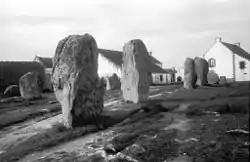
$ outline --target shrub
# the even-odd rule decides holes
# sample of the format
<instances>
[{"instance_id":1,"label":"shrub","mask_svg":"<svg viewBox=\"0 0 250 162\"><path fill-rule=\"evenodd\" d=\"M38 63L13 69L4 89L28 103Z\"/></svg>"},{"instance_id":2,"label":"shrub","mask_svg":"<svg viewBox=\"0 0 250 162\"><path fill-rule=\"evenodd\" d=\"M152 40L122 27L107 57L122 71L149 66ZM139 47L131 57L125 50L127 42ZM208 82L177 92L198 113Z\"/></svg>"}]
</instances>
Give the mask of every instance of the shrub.
<instances>
[{"instance_id":1,"label":"shrub","mask_svg":"<svg viewBox=\"0 0 250 162\"><path fill-rule=\"evenodd\" d=\"M14 61L16 62L2 61L4 62L0 62L0 83L1 81L0 88L0 92L3 93L6 88L10 85L19 85L19 79L25 74L29 72L34 71L39 72L39 73L44 81L45 75L44 68L39 63L31 61Z\"/></svg>"}]
</instances>

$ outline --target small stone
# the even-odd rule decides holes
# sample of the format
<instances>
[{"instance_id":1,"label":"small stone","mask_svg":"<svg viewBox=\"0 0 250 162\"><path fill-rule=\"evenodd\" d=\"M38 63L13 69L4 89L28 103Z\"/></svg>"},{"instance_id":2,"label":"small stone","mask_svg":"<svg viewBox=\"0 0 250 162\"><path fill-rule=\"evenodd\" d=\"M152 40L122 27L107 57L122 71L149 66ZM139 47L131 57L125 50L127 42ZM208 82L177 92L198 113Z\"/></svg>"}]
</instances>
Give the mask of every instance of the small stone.
<instances>
[{"instance_id":1,"label":"small stone","mask_svg":"<svg viewBox=\"0 0 250 162\"><path fill-rule=\"evenodd\" d=\"M208 72L207 79L209 84L218 84L219 82L219 77L217 73L215 71L211 70Z\"/></svg>"},{"instance_id":2,"label":"small stone","mask_svg":"<svg viewBox=\"0 0 250 162\"><path fill-rule=\"evenodd\" d=\"M43 81L42 78L41 74L37 72L29 72L22 76L19 80L19 84L21 96L25 99L35 99L42 98Z\"/></svg>"},{"instance_id":3,"label":"small stone","mask_svg":"<svg viewBox=\"0 0 250 162\"><path fill-rule=\"evenodd\" d=\"M117 74L114 73L112 76L109 76L104 78L105 80L106 86L106 90L109 90L120 89L121 85L121 83L119 77L118 78Z\"/></svg>"}]
</instances>

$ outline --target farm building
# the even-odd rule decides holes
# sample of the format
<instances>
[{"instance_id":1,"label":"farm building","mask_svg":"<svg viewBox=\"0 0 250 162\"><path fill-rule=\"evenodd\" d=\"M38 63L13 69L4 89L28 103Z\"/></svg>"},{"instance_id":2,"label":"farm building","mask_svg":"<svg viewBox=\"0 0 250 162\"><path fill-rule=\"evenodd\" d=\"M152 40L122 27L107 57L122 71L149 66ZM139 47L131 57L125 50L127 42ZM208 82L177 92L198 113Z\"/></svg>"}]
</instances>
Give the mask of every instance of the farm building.
<instances>
[{"instance_id":1,"label":"farm building","mask_svg":"<svg viewBox=\"0 0 250 162\"><path fill-rule=\"evenodd\" d=\"M174 69L164 69L165 71L165 73L153 73L152 75L153 83L156 84L167 84L175 82L175 78L176 70Z\"/></svg>"},{"instance_id":2,"label":"farm building","mask_svg":"<svg viewBox=\"0 0 250 162\"><path fill-rule=\"evenodd\" d=\"M44 69L45 73L45 77L44 90L48 90L52 91L53 88L52 87L51 77L53 65L52 60L52 58L44 57L40 57L36 55L34 59L34 61L39 63L40 64L41 64Z\"/></svg>"},{"instance_id":3,"label":"farm building","mask_svg":"<svg viewBox=\"0 0 250 162\"><path fill-rule=\"evenodd\" d=\"M0 63L0 92L3 93L6 88L10 85L19 85L19 79L25 74L32 71L36 71L40 73L40 74L44 81L44 74L45 74L43 66L40 64L36 62L26 61L3 61L1 62Z\"/></svg>"},{"instance_id":4,"label":"farm building","mask_svg":"<svg viewBox=\"0 0 250 162\"><path fill-rule=\"evenodd\" d=\"M122 57L122 52L113 50L102 49L98 49L99 54L98 59L98 74L100 77L104 77L113 75L115 72L119 78L121 77ZM158 84L164 84L168 83L166 78L168 77L166 76L170 76L170 73L161 68L162 65L163 64L151 55L149 55L149 61L148 66L149 70L152 74L152 77L153 83ZM51 79L52 65L52 58L48 58L40 57L36 56L34 60L35 61L40 63L44 68L46 75L46 79L45 83L46 87L50 87L51 82L50 77ZM158 77L162 75L164 79L161 79L161 77Z\"/></svg>"},{"instance_id":5,"label":"farm building","mask_svg":"<svg viewBox=\"0 0 250 162\"><path fill-rule=\"evenodd\" d=\"M225 76L228 82L229 81L250 81L250 54L245 51L240 45L240 43L231 44L229 43L223 42L221 38L217 37L211 47L203 56L208 62L209 64L209 70L213 70L214 71L220 76Z\"/></svg>"},{"instance_id":6,"label":"farm building","mask_svg":"<svg viewBox=\"0 0 250 162\"><path fill-rule=\"evenodd\" d=\"M119 78L121 77L122 57L123 53L120 51L111 50L103 49L99 49L98 66L98 72L99 76L109 76L115 73L117 74ZM168 73L163 69L161 67L161 62L160 62L151 55L149 55L149 59L147 64L148 69L152 74L152 78L153 84L165 84L167 83L166 79L165 79ZM160 77L161 75L162 77L162 78Z\"/></svg>"}]
</instances>

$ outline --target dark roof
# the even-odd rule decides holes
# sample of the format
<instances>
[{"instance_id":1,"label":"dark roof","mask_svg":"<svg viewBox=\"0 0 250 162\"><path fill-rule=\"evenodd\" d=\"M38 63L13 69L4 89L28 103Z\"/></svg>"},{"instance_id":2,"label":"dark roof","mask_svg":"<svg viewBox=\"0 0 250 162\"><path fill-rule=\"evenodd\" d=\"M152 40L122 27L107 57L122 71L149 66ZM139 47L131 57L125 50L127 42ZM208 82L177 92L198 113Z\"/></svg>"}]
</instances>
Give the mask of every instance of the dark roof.
<instances>
[{"instance_id":1,"label":"dark roof","mask_svg":"<svg viewBox=\"0 0 250 162\"><path fill-rule=\"evenodd\" d=\"M150 55L149 55L152 61L156 64L159 63L157 64L162 64L160 61Z\"/></svg>"},{"instance_id":2,"label":"dark roof","mask_svg":"<svg viewBox=\"0 0 250 162\"><path fill-rule=\"evenodd\" d=\"M249 54L244 50L237 45L233 44L225 43L227 42L222 42L223 46L224 45L230 50L234 53L240 56L245 58L246 59L250 60L250 54Z\"/></svg>"},{"instance_id":3,"label":"dark roof","mask_svg":"<svg viewBox=\"0 0 250 162\"><path fill-rule=\"evenodd\" d=\"M124 54L120 51L110 50L102 49L98 48L99 52L102 56L106 58L115 64L116 66L121 67L122 65L122 54ZM149 56L149 59L145 60L146 63L147 61L147 66L150 72L155 73L168 73L165 70L155 64L157 62L162 63L160 62L152 56Z\"/></svg>"},{"instance_id":4,"label":"dark roof","mask_svg":"<svg viewBox=\"0 0 250 162\"><path fill-rule=\"evenodd\" d=\"M167 73L171 73L171 74L175 72L176 74L177 72L177 71L171 68L172 69L164 69Z\"/></svg>"},{"instance_id":5,"label":"dark roof","mask_svg":"<svg viewBox=\"0 0 250 162\"><path fill-rule=\"evenodd\" d=\"M98 49L100 54L104 57L113 62L116 66L121 67L122 63L122 52L120 51L111 50L101 49L100 48Z\"/></svg>"},{"instance_id":6,"label":"dark roof","mask_svg":"<svg viewBox=\"0 0 250 162\"><path fill-rule=\"evenodd\" d=\"M35 57L38 58L45 68L52 68L53 67L52 58L45 57L41 57L37 56Z\"/></svg>"}]
</instances>

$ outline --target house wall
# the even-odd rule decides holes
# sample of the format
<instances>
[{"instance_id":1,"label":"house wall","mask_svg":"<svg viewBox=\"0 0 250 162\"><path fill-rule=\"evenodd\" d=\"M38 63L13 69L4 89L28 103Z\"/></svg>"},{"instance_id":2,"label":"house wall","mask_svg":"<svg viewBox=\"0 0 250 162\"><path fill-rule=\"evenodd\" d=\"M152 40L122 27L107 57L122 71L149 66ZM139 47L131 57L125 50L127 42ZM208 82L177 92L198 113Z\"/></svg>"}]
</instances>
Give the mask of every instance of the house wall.
<instances>
[{"instance_id":1,"label":"house wall","mask_svg":"<svg viewBox=\"0 0 250 162\"><path fill-rule=\"evenodd\" d=\"M176 70L177 72L175 76L175 80L176 82L179 75L182 79L183 81L184 77L184 69L180 69Z\"/></svg>"},{"instance_id":2,"label":"house wall","mask_svg":"<svg viewBox=\"0 0 250 162\"><path fill-rule=\"evenodd\" d=\"M109 76L113 74L114 73L116 73L120 79L121 75L121 68L118 68L115 66L107 59L100 54L99 53L98 60L98 73L99 77Z\"/></svg>"},{"instance_id":3,"label":"house wall","mask_svg":"<svg viewBox=\"0 0 250 162\"><path fill-rule=\"evenodd\" d=\"M213 70L220 76L226 76L226 77L228 80L233 79L233 55L231 51L227 48L220 42L216 42L205 55L205 59L208 61L210 58L214 58L216 61L216 66L212 68L209 67L209 70Z\"/></svg>"},{"instance_id":4,"label":"house wall","mask_svg":"<svg viewBox=\"0 0 250 162\"><path fill-rule=\"evenodd\" d=\"M152 76L152 80L153 84L166 84L171 83L171 74L163 74L153 73ZM162 80L160 80L160 76L162 76Z\"/></svg>"},{"instance_id":5,"label":"house wall","mask_svg":"<svg viewBox=\"0 0 250 162\"><path fill-rule=\"evenodd\" d=\"M239 56L240 55L235 54L235 61L234 59L235 67L235 80L238 81L250 81L250 61L244 58ZM245 61L245 69L241 70L243 69L240 69L240 61Z\"/></svg>"}]
</instances>

